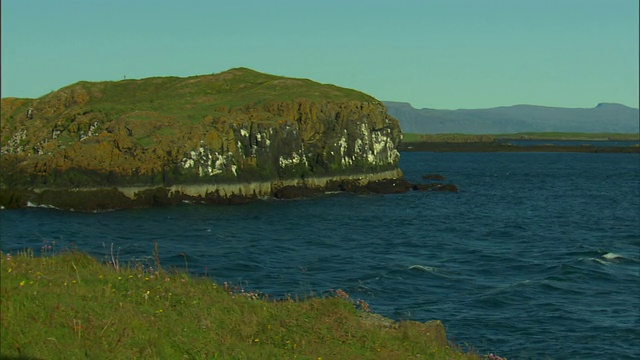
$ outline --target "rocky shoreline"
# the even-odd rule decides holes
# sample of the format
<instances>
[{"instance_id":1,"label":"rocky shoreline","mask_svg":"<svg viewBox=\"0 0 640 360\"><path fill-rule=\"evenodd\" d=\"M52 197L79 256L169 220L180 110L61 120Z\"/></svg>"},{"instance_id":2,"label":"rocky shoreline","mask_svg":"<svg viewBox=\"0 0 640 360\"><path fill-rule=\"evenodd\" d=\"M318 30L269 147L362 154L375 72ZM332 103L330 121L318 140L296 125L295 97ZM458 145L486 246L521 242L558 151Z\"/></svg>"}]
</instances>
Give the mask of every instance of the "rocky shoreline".
<instances>
[{"instance_id":1,"label":"rocky shoreline","mask_svg":"<svg viewBox=\"0 0 640 360\"><path fill-rule=\"evenodd\" d=\"M385 172L335 177L321 177L302 179L280 180L268 182L201 184L187 184L154 187L146 186L102 187L61 189L53 188L14 189L0 188L0 204L3 209L13 209L29 207L41 207L84 212L93 212L176 205L183 203L216 204L243 204L262 199L287 199L308 198L336 193L373 194L397 194L412 191L437 191L458 192L457 187L453 184L442 182L443 177L430 175L423 178L429 182L421 184L413 184L404 179L400 170L394 170Z\"/></svg>"}]
</instances>

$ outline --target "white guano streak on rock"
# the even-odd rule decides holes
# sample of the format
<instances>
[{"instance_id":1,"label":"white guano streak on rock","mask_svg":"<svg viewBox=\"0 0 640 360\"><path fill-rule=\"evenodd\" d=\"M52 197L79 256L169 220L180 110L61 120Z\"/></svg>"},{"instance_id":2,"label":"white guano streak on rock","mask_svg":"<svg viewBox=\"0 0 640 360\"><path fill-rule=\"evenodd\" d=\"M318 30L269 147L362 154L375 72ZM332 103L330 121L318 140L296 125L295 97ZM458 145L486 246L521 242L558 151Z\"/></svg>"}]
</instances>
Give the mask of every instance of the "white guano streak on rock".
<instances>
[{"instance_id":1,"label":"white guano streak on rock","mask_svg":"<svg viewBox=\"0 0 640 360\"><path fill-rule=\"evenodd\" d=\"M227 159L223 155L216 152L212 153L210 149L204 147L200 147L195 151L190 151L188 157L182 158L182 165L184 169L197 167L198 175L202 177L206 175L210 176L223 173L224 170L227 164ZM238 175L234 164L230 171L236 176ZM227 155L228 158L233 158L234 154L230 151Z\"/></svg>"},{"instance_id":2,"label":"white guano streak on rock","mask_svg":"<svg viewBox=\"0 0 640 360\"><path fill-rule=\"evenodd\" d=\"M279 157L279 166L282 168L286 168L284 167L295 165L299 163L300 162L300 158L297 153L293 152L291 158L287 159L282 156Z\"/></svg>"},{"instance_id":3,"label":"white guano streak on rock","mask_svg":"<svg viewBox=\"0 0 640 360\"><path fill-rule=\"evenodd\" d=\"M336 145L340 147L339 148L341 156L341 163L343 167L347 167L352 165L354 160L350 158L345 155L345 152L346 154L348 148L347 137L347 130L344 130L344 134Z\"/></svg>"},{"instance_id":4,"label":"white guano streak on rock","mask_svg":"<svg viewBox=\"0 0 640 360\"><path fill-rule=\"evenodd\" d=\"M24 152L24 147L20 146L20 142L26 138L27 133L27 129L22 129L13 134L13 135L6 145L1 148L1 154L18 154Z\"/></svg>"},{"instance_id":5,"label":"white guano streak on rock","mask_svg":"<svg viewBox=\"0 0 640 360\"><path fill-rule=\"evenodd\" d=\"M239 156L240 158L244 157L243 148L242 143L239 141L237 141L237 148Z\"/></svg>"},{"instance_id":6,"label":"white guano streak on rock","mask_svg":"<svg viewBox=\"0 0 640 360\"><path fill-rule=\"evenodd\" d=\"M371 134L372 140L372 151L369 155L372 163L376 163L381 164L386 162L390 162L391 159L382 157L382 152L390 147L391 141L389 137L384 135L379 132L374 132Z\"/></svg>"},{"instance_id":7,"label":"white guano streak on rock","mask_svg":"<svg viewBox=\"0 0 640 360\"><path fill-rule=\"evenodd\" d=\"M296 152L293 152L290 158L285 158L284 156L280 156L279 159L279 165L282 169L288 166L293 166L301 163L307 166L308 164L306 157L304 155L304 146L301 146L303 147Z\"/></svg>"}]
</instances>

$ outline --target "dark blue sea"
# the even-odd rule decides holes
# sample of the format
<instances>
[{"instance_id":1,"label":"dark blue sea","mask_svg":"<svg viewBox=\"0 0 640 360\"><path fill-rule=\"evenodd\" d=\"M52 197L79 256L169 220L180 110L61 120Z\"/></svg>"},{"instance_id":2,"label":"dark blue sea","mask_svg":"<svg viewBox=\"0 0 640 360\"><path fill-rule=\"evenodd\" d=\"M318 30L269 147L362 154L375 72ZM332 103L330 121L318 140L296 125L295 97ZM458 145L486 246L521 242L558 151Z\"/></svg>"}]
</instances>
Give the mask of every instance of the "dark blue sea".
<instances>
[{"instance_id":1,"label":"dark blue sea","mask_svg":"<svg viewBox=\"0 0 640 360\"><path fill-rule=\"evenodd\" d=\"M106 260L112 243L122 262L129 259L152 264L153 241L158 243L162 266L173 266L243 287L246 291L260 291L273 297L319 295L341 288L354 298L365 300L375 312L395 319L442 320L450 339L461 345L468 344L483 354L492 352L511 359L640 359L640 154L562 153L450 153L402 152L401 167L410 181L419 183L423 174L441 174L460 189L459 193L410 192L405 194L363 196L344 194L301 200L271 200L236 206L185 205L176 207L94 213L77 213L38 208L1 211L1 251L10 252L32 247L36 253L52 245L54 251L72 247Z\"/></svg>"}]
</instances>

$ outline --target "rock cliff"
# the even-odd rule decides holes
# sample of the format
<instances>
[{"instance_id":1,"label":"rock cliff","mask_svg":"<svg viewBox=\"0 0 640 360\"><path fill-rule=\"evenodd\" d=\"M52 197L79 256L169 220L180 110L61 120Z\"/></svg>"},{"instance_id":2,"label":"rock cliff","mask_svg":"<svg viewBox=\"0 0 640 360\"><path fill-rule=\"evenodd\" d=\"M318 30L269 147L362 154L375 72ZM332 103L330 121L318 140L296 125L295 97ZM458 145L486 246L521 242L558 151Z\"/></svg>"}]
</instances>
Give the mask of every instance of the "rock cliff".
<instances>
[{"instance_id":1,"label":"rock cliff","mask_svg":"<svg viewBox=\"0 0 640 360\"><path fill-rule=\"evenodd\" d=\"M398 122L388 115L382 103L363 93L302 79L295 79L263 74L242 67L217 74L184 78L169 77L111 82L79 82L37 99L2 98L2 133L0 189L0 206L21 207L30 204L43 204L80 210L94 210L168 204L184 201L220 202L240 202L256 198L274 196L281 188L292 187L318 192L365 186L368 182L402 178L397 166L399 154L396 148L401 136Z\"/></svg>"}]
</instances>

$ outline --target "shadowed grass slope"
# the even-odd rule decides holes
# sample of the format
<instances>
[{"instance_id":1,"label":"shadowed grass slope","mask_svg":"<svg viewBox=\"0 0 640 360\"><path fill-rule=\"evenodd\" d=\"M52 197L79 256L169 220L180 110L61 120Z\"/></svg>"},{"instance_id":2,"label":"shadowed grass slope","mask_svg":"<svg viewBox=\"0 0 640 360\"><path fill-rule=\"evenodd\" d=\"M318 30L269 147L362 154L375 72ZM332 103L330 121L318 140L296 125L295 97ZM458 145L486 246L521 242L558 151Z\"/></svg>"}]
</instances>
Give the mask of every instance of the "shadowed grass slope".
<instances>
[{"instance_id":1,"label":"shadowed grass slope","mask_svg":"<svg viewBox=\"0 0 640 360\"><path fill-rule=\"evenodd\" d=\"M50 359L62 358L121 359L373 359L480 359L477 355L463 352L447 342L442 326L439 322L420 323L407 321L398 323L356 309L352 300L343 292L337 291L335 296L294 301L289 300L271 301L264 296L216 284L208 279L194 278L182 272L157 271L146 266L118 267L117 262L101 263L76 251L52 256L36 257L29 253L1 254L1 358L27 358Z\"/></svg>"}]
</instances>

